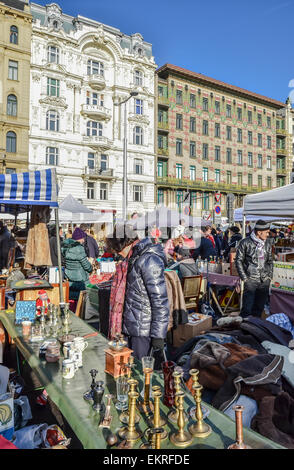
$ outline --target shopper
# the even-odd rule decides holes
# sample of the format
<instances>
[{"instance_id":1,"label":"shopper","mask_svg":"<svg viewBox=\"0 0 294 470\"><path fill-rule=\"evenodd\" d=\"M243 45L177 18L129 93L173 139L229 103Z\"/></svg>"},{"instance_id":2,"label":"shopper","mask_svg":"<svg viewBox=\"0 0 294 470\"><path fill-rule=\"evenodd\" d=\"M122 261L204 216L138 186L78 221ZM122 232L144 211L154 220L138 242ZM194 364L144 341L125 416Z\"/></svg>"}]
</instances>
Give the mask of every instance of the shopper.
<instances>
[{"instance_id":1,"label":"shopper","mask_svg":"<svg viewBox=\"0 0 294 470\"><path fill-rule=\"evenodd\" d=\"M14 247L14 241L12 236L10 232L7 227L7 226L4 225L3 221L0 221L0 270L4 269L2 268L7 268L8 261L9 249Z\"/></svg>"},{"instance_id":2,"label":"shopper","mask_svg":"<svg viewBox=\"0 0 294 470\"><path fill-rule=\"evenodd\" d=\"M231 235L229 240L228 245L224 252L224 255L225 259L229 259L229 255L232 249L232 248L236 248L238 244L242 239L242 235L241 235L239 227L235 226L233 226L229 228L230 234Z\"/></svg>"},{"instance_id":3,"label":"shopper","mask_svg":"<svg viewBox=\"0 0 294 470\"><path fill-rule=\"evenodd\" d=\"M185 219L181 219L180 222L180 224L173 230L172 237L174 239L179 237L183 235L185 231Z\"/></svg>"},{"instance_id":4,"label":"shopper","mask_svg":"<svg viewBox=\"0 0 294 470\"><path fill-rule=\"evenodd\" d=\"M201 237L199 245L196 249L192 250L191 251L192 256L195 261L197 260L199 256L200 256L202 260L206 260L205 259L209 260L209 258L214 257L216 256L216 252L214 247L210 239L205 236L205 235L206 234L201 231Z\"/></svg>"},{"instance_id":5,"label":"shopper","mask_svg":"<svg viewBox=\"0 0 294 470\"><path fill-rule=\"evenodd\" d=\"M85 235L84 247L88 258L91 263L93 263L99 255L99 248L97 242L94 237L90 235L90 230L87 225L88 224L80 224L80 229L84 232L86 236Z\"/></svg>"},{"instance_id":6,"label":"shopper","mask_svg":"<svg viewBox=\"0 0 294 470\"><path fill-rule=\"evenodd\" d=\"M120 227L116 226L112 237L107 238L108 249L121 255L122 260L117 266L117 270L112 285L110 301L109 337L113 337L121 332L127 337L129 346L134 352L134 356L139 359L150 354L151 350L163 349L169 321L169 305L164 275L165 263L165 256L161 245L155 244L148 238L139 241L136 233L129 226Z\"/></svg>"},{"instance_id":7,"label":"shopper","mask_svg":"<svg viewBox=\"0 0 294 470\"><path fill-rule=\"evenodd\" d=\"M244 283L244 290L242 302L241 316L246 317L250 315L261 317L265 304L268 300L269 288L273 273L272 245L268 238L270 226L271 225L262 220L258 220L255 225L254 229L251 234L240 242L237 248L235 264L241 279Z\"/></svg>"},{"instance_id":8,"label":"shopper","mask_svg":"<svg viewBox=\"0 0 294 470\"><path fill-rule=\"evenodd\" d=\"M50 252L52 264L52 266L58 266L58 260L57 243L56 230L56 226L54 225L49 227L49 238ZM63 232L62 227L59 227L59 230L60 244L62 244L63 238ZM64 260L61 254L61 260L63 266L64 264Z\"/></svg>"},{"instance_id":9,"label":"shopper","mask_svg":"<svg viewBox=\"0 0 294 470\"><path fill-rule=\"evenodd\" d=\"M166 256L166 258L168 262L173 261L177 258L177 252L179 248L183 245L183 238L181 235L180 237L173 239L171 239L167 240L167 241L164 248L164 252Z\"/></svg>"},{"instance_id":10,"label":"shopper","mask_svg":"<svg viewBox=\"0 0 294 470\"><path fill-rule=\"evenodd\" d=\"M209 226L205 226L207 227L203 228L203 232L206 238L210 240L212 244L214 249L215 249L215 242L214 238L212 234L212 228Z\"/></svg>"}]
</instances>

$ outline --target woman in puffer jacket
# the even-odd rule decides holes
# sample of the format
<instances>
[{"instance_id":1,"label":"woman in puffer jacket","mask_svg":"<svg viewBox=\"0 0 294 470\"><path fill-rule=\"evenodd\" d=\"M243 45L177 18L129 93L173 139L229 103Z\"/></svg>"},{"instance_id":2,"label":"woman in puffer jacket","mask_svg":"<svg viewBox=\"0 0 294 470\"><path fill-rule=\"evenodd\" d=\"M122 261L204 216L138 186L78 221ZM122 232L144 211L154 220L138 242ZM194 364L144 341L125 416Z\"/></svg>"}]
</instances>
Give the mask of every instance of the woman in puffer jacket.
<instances>
[{"instance_id":1,"label":"woman in puffer jacket","mask_svg":"<svg viewBox=\"0 0 294 470\"><path fill-rule=\"evenodd\" d=\"M121 234L117 236L118 231L116 227L113 236L107 240L108 249L120 255L127 264L127 268L122 270L120 287L116 286L117 292L112 292L110 306L110 323L113 322L111 310L114 303L113 296L122 297L122 290L124 295L122 308L121 331L128 339L129 346L134 352L134 356L139 359L150 354L151 348L154 350L163 349L169 322L169 306L164 274L166 260L163 248L158 244L153 244L150 238L138 239L135 232L126 226ZM116 325L120 320L116 318Z\"/></svg>"}]
</instances>

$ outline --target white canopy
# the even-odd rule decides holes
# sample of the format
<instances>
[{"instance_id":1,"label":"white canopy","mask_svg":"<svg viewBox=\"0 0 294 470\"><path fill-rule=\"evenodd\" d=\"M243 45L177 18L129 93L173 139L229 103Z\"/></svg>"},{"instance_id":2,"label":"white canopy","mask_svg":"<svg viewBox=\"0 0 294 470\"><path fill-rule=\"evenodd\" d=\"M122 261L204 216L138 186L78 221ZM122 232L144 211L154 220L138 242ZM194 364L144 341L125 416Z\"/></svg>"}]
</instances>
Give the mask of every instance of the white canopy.
<instances>
[{"instance_id":1,"label":"white canopy","mask_svg":"<svg viewBox=\"0 0 294 470\"><path fill-rule=\"evenodd\" d=\"M100 211L94 211L82 204L78 201L69 193L59 205L59 219L60 223L107 223L105 222L113 223L113 213L104 213Z\"/></svg>"},{"instance_id":2,"label":"white canopy","mask_svg":"<svg viewBox=\"0 0 294 470\"><path fill-rule=\"evenodd\" d=\"M265 216L261 216L260 214L258 215L250 215L246 216L246 220L249 221L255 221L261 218L266 221L285 220L292 220L291 218L289 219L285 217L279 217ZM234 221L237 222L242 222L243 220L243 208L238 208L234 210Z\"/></svg>"},{"instance_id":3,"label":"white canopy","mask_svg":"<svg viewBox=\"0 0 294 470\"><path fill-rule=\"evenodd\" d=\"M244 213L247 220L249 216L255 215L263 219L267 216L280 218L279 220L287 218L294 219L294 184L290 184L271 190L259 193L253 195L249 195L244 198Z\"/></svg>"}]
</instances>

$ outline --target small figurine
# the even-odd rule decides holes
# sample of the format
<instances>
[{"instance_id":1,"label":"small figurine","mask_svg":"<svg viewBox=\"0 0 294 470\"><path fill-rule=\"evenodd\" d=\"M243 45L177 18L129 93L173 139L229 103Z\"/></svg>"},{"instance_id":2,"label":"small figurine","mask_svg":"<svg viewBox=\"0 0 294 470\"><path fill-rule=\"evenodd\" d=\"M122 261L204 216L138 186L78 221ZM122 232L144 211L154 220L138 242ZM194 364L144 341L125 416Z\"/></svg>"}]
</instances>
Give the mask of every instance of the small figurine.
<instances>
[{"instance_id":1,"label":"small figurine","mask_svg":"<svg viewBox=\"0 0 294 470\"><path fill-rule=\"evenodd\" d=\"M93 400L94 398L94 388L96 387L96 383L95 379L98 372L96 369L91 369L89 372L92 378L92 383L91 381L90 389L86 392L84 393L83 398L87 401Z\"/></svg>"}]
</instances>

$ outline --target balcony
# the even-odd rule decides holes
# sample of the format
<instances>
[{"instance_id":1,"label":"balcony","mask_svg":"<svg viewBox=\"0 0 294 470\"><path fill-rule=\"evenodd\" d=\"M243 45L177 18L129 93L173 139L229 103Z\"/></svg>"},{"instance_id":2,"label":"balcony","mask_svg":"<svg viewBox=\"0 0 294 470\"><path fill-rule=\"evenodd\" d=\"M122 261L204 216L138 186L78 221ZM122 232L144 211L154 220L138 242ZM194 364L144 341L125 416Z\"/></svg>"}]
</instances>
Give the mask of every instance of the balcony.
<instances>
[{"instance_id":1,"label":"balcony","mask_svg":"<svg viewBox=\"0 0 294 470\"><path fill-rule=\"evenodd\" d=\"M169 156L169 152L168 148L158 148L158 152L157 150L158 155L165 156Z\"/></svg>"},{"instance_id":2,"label":"balcony","mask_svg":"<svg viewBox=\"0 0 294 470\"><path fill-rule=\"evenodd\" d=\"M106 121L110 120L111 116L111 111L103 106L83 104L82 107L82 114L87 117L94 120L106 120Z\"/></svg>"},{"instance_id":3,"label":"balcony","mask_svg":"<svg viewBox=\"0 0 294 470\"><path fill-rule=\"evenodd\" d=\"M276 173L278 175L285 175L285 177L288 173L287 169L285 168L278 168L277 166Z\"/></svg>"},{"instance_id":4,"label":"balcony","mask_svg":"<svg viewBox=\"0 0 294 470\"><path fill-rule=\"evenodd\" d=\"M110 180L114 179L114 170L112 169L102 170L99 168L90 169L87 165L82 172L82 177L87 178L91 178L91 179L95 178L100 179Z\"/></svg>"},{"instance_id":5,"label":"balcony","mask_svg":"<svg viewBox=\"0 0 294 470\"><path fill-rule=\"evenodd\" d=\"M84 136L83 139L83 143L96 150L96 149L101 150L107 150L111 148L112 144L112 142L107 138L103 136Z\"/></svg>"},{"instance_id":6,"label":"balcony","mask_svg":"<svg viewBox=\"0 0 294 470\"><path fill-rule=\"evenodd\" d=\"M169 186L180 187L189 189L193 190L212 191L218 191L238 193L243 193L241 194L250 193L254 193L259 192L265 189L254 187L250 187L243 185L210 182L198 181L192 181L188 179L178 179L174 177L157 177L157 185L164 186Z\"/></svg>"},{"instance_id":7,"label":"balcony","mask_svg":"<svg viewBox=\"0 0 294 470\"><path fill-rule=\"evenodd\" d=\"M164 96L158 96L158 104L168 107L169 107L169 98Z\"/></svg>"},{"instance_id":8,"label":"balcony","mask_svg":"<svg viewBox=\"0 0 294 470\"><path fill-rule=\"evenodd\" d=\"M287 132L286 130L281 128L277 128L276 130L276 134L279 135L283 136L287 136Z\"/></svg>"},{"instance_id":9,"label":"balcony","mask_svg":"<svg viewBox=\"0 0 294 470\"><path fill-rule=\"evenodd\" d=\"M278 148L277 146L276 151L277 155L284 155L286 156L288 154L287 149L283 148Z\"/></svg>"},{"instance_id":10,"label":"balcony","mask_svg":"<svg viewBox=\"0 0 294 470\"><path fill-rule=\"evenodd\" d=\"M169 129L169 123L167 122L158 122L158 129L165 131L167 131L168 133Z\"/></svg>"},{"instance_id":11,"label":"balcony","mask_svg":"<svg viewBox=\"0 0 294 470\"><path fill-rule=\"evenodd\" d=\"M87 81L90 87L96 90L103 90L105 87L106 86L105 79L102 75L98 74L87 75Z\"/></svg>"}]
</instances>

